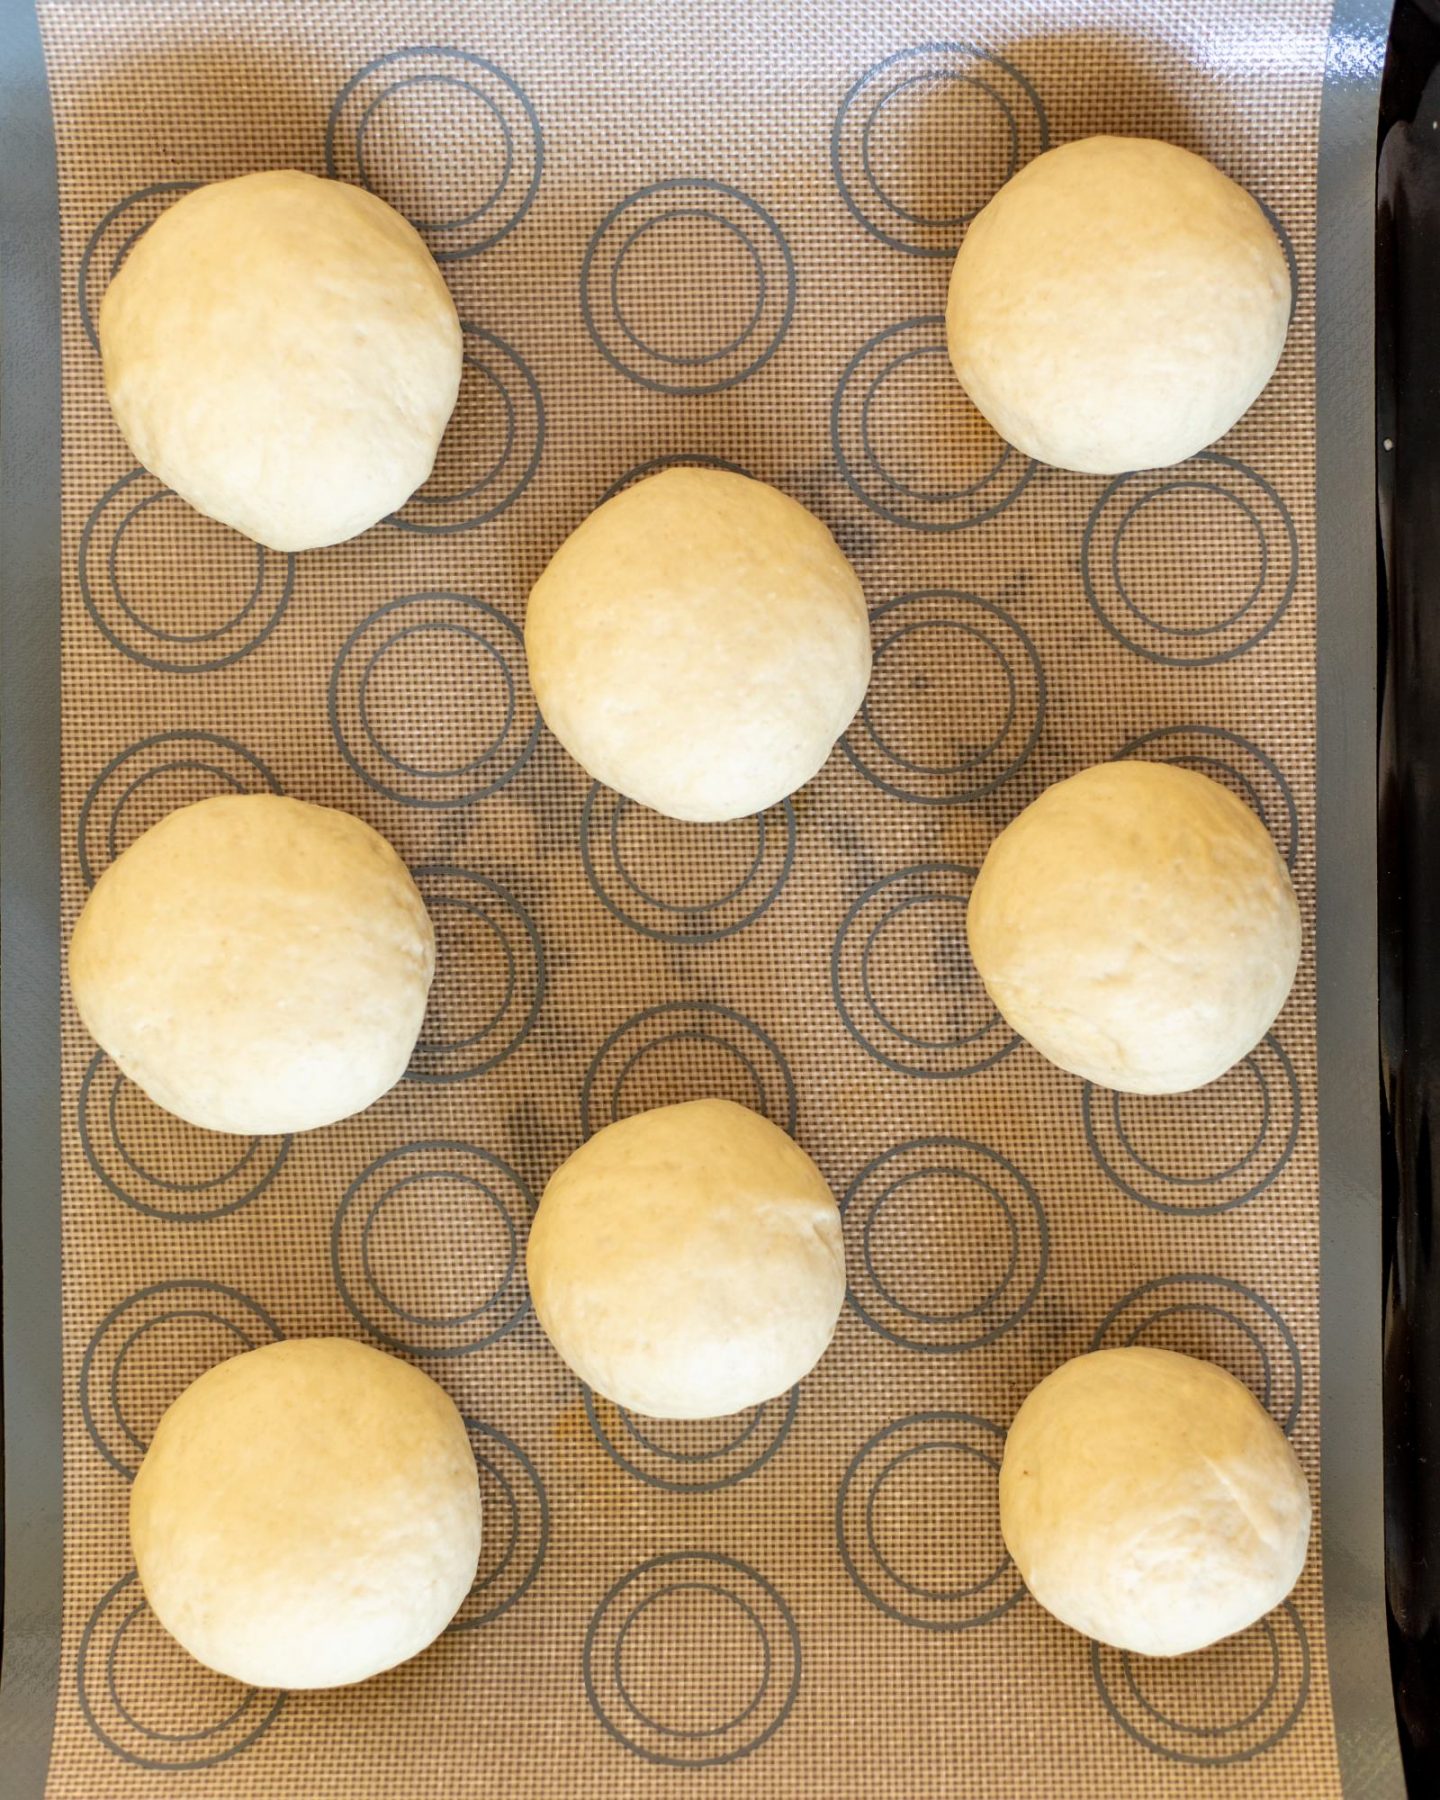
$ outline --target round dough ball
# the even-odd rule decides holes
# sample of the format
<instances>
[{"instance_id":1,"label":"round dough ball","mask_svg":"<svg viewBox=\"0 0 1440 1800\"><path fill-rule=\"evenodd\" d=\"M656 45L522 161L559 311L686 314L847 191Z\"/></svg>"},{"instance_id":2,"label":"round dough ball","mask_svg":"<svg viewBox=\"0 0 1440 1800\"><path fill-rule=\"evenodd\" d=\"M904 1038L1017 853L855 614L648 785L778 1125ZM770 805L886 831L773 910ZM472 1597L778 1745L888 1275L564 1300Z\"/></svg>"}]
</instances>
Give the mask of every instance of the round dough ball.
<instances>
[{"instance_id":1,"label":"round dough ball","mask_svg":"<svg viewBox=\"0 0 1440 1800\"><path fill-rule=\"evenodd\" d=\"M525 641L532 683L545 722L586 771L623 795L677 819L718 822L754 814L784 799L816 774L863 700L872 666L868 615L861 583L825 526L804 508L764 483L722 470L676 468L648 477L599 506L562 544L530 593Z\"/></svg>"},{"instance_id":2,"label":"round dough ball","mask_svg":"<svg viewBox=\"0 0 1440 1800\"><path fill-rule=\"evenodd\" d=\"M1128 1346L1079 1356L1051 1374L1028 1395L1008 1433L999 1480L1001 1529L1010 1554L1034 1599L1063 1622L1103 1643L1144 1655L1171 1656L1195 1651L1248 1627L1288 1596L1305 1565L1312 1507L1304 1474L1284 1434L1244 1385L1209 1363L1160 1349Z\"/></svg>"},{"instance_id":3,"label":"round dough ball","mask_svg":"<svg viewBox=\"0 0 1440 1800\"><path fill-rule=\"evenodd\" d=\"M279 1342L232 1358L201 1375L165 1412L135 1480L130 1504L130 1535L141 1586L159 1622L202 1664L256 1687L323 1688L358 1682L413 1657L444 1630L474 1583L481 1541L481 1505L476 1465L464 1422L449 1396L422 1371L352 1340L318 1338Z\"/></svg>"},{"instance_id":4,"label":"round dough ball","mask_svg":"<svg viewBox=\"0 0 1440 1800\"><path fill-rule=\"evenodd\" d=\"M948 293L947 333L954 370L974 405L1007 441L1039 461L1082 472L1110 474L1177 463L1219 439L1252 405L1276 369L1288 329L1292 289L1286 259L1272 228L1254 198L1203 159L1172 145L1143 138L1096 136L1041 154L1005 184L972 223L957 256Z\"/></svg>"},{"instance_id":5,"label":"round dough ball","mask_svg":"<svg viewBox=\"0 0 1440 1800\"><path fill-rule=\"evenodd\" d=\"M124 1074L165 1110L207 1129L256 1136L312 1129L362 1110L402 1078L419 1034L434 968L434 933L422 899L396 851L363 821L337 810L268 794L219 796L179 809L145 832L101 875L70 940L70 986L83 1023Z\"/></svg>"},{"instance_id":6,"label":"round dough ball","mask_svg":"<svg viewBox=\"0 0 1440 1800\"><path fill-rule=\"evenodd\" d=\"M417 232L387 204L362 189L292 171L271 171L206 185L177 200L142 236L108 287L97 325L107 390L119 428L139 462L199 510L278 551L296 551L350 539L402 505L427 478L459 391L463 341L455 306L433 259Z\"/></svg>"},{"instance_id":7,"label":"round dough ball","mask_svg":"<svg viewBox=\"0 0 1440 1800\"><path fill-rule=\"evenodd\" d=\"M587 1386L633 1412L654 1418L699 1419L731 1414L785 1393L814 1367L831 1341L845 1294L844 1250L838 1207L821 1173L793 1140L767 1119L728 1100L706 1099L656 1109L606 1126L561 1165L545 1189L528 1238L527 1269L535 1311L560 1356Z\"/></svg>"},{"instance_id":8,"label":"round dough ball","mask_svg":"<svg viewBox=\"0 0 1440 1800\"><path fill-rule=\"evenodd\" d=\"M1300 916L1288 874L1263 824L1240 799L1202 775L1170 765L1126 760L1094 766L1047 789L993 841L966 908L970 955L994 1003L1011 1027L1057 1065L1104 1087L1138 1093L1174 1093L1196 1088L1217 1078L1261 1042L1293 985L1301 947Z\"/></svg>"}]
</instances>

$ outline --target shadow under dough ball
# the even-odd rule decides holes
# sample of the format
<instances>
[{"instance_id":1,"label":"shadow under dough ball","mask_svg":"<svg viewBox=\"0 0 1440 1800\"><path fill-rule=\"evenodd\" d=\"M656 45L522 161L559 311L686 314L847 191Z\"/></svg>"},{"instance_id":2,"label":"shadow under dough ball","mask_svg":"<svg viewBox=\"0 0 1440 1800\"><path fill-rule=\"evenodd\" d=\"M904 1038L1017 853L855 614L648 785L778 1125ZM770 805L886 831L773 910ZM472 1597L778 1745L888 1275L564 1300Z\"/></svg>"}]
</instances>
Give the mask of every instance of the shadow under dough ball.
<instances>
[{"instance_id":1,"label":"shadow under dough ball","mask_svg":"<svg viewBox=\"0 0 1440 1800\"><path fill-rule=\"evenodd\" d=\"M781 801L816 774L864 699L871 668L870 623L861 584L823 522L769 485L726 470L675 468L648 477L602 504L561 545L529 594L525 636L531 680L543 718L562 744L591 775L623 795L677 819L717 822L749 816Z\"/></svg>"},{"instance_id":2,"label":"shadow under dough ball","mask_svg":"<svg viewBox=\"0 0 1440 1800\"><path fill-rule=\"evenodd\" d=\"M1229 790L1195 772L1167 764L1122 760L1092 767L1042 793L991 844L967 905L966 926L971 958L994 1004L1012 1028L1058 1066L1104 1087L1135 1093L1177 1093L1210 1083L1252 1051L1273 1024L1293 985L1301 948L1301 918L1289 875L1260 819Z\"/></svg>"},{"instance_id":3,"label":"shadow under dough ball","mask_svg":"<svg viewBox=\"0 0 1440 1800\"><path fill-rule=\"evenodd\" d=\"M728 1415L783 1394L813 1368L831 1342L845 1294L843 1236L836 1202L815 1164L787 1134L761 1116L729 1100L705 1099L655 1109L606 1126L562 1163L545 1189L528 1238L527 1273L535 1311L562 1360L593 1390L629 1410L652 1418L701 1419Z\"/></svg>"},{"instance_id":4,"label":"shadow under dough ball","mask_svg":"<svg viewBox=\"0 0 1440 1800\"><path fill-rule=\"evenodd\" d=\"M97 323L107 391L117 423L139 462L195 508L277 551L297 551L348 540L401 506L428 477L461 384L462 336L456 308L437 266L415 229L388 205L363 189L293 171L266 171L204 186L177 200L136 243L105 293Z\"/></svg>"},{"instance_id":5,"label":"shadow under dough ball","mask_svg":"<svg viewBox=\"0 0 1440 1800\"><path fill-rule=\"evenodd\" d=\"M956 375L979 411L1008 442L1041 462L1080 472L1111 474L1179 463L1220 438L1251 406L1273 375L1285 342L1292 300L1287 258L1256 200L1208 162L1176 146L1144 138L1097 136L1064 145L1039 156L1004 185L969 226L950 279L946 332Z\"/></svg>"},{"instance_id":6,"label":"shadow under dough ball","mask_svg":"<svg viewBox=\"0 0 1440 1800\"><path fill-rule=\"evenodd\" d=\"M445 1629L474 1582L481 1543L481 1504L477 1470L466 1426L450 1397L422 1371L367 1346L345 1339L297 1339L238 1355L208 1370L174 1401L161 1419L131 1490L130 1533L140 1584L160 1623L202 1664L255 1687L322 1688L362 1681L417 1654Z\"/></svg>"},{"instance_id":7,"label":"shadow under dough ball","mask_svg":"<svg viewBox=\"0 0 1440 1800\"><path fill-rule=\"evenodd\" d=\"M1312 1508L1304 1472L1279 1426L1240 1381L1208 1362L1160 1349L1134 1345L1078 1356L1051 1373L1025 1399L1007 1435L1000 1476L1000 1523L1007 1547L1034 1598L1064 1623L1104 1644L1150 1656L1186 1655L1245 1629L1286 1598L1304 1568Z\"/></svg>"},{"instance_id":8,"label":"shadow under dough ball","mask_svg":"<svg viewBox=\"0 0 1440 1800\"><path fill-rule=\"evenodd\" d=\"M217 796L176 810L145 832L101 875L75 927L69 950L69 982L83 1023L124 1074L165 1110L203 1128L255 1137L311 1129L361 1111L404 1075L423 1022L435 961L434 931L421 895L393 847L363 821L337 810L270 794Z\"/></svg>"}]
</instances>

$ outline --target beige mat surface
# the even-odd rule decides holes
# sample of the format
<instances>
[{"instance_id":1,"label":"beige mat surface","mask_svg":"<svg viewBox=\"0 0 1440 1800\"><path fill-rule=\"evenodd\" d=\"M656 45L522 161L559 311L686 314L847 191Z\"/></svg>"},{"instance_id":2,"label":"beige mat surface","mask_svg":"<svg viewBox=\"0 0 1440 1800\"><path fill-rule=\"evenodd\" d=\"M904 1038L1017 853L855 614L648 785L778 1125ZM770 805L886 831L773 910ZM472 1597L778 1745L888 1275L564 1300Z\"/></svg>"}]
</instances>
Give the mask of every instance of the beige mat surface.
<instances>
[{"instance_id":1,"label":"beige mat surface","mask_svg":"<svg viewBox=\"0 0 1440 1800\"><path fill-rule=\"evenodd\" d=\"M1314 204L1325 17L1322 0L1211 0L1211 4L710 0L690 4L42 3L63 208L66 930L98 871L162 812L208 793L269 787L354 810L390 837L416 870L441 936L435 1005L410 1079L363 1117L291 1142L218 1140L161 1115L65 1022L66 1628L54 1800L154 1795L407 1799L710 1794L862 1796L1323 1796L1337 1792L1317 1551L1292 1601L1236 1641L1172 1665L1095 1650L1027 1598L997 1536L994 1478L1006 1424L1037 1377L1091 1344L1145 1341L1214 1356L1254 1385L1315 1475L1318 1460L1314 982L1310 959L1271 1040L1214 1089L1169 1101L1094 1093L1010 1039L967 965L962 918L971 875L994 832L1051 779L1115 754L1174 758L1229 783L1263 813L1312 916L1314 736ZM289 560L201 519L134 466L107 410L92 333L99 296L135 238L187 185L277 165L364 181L415 220L440 258L468 331L467 380L432 483L354 544ZM126 1487L165 1403L206 1366L246 1345L313 1332L354 1334L418 1359L470 1418L488 1509L481 1577L452 1631L418 1661L355 1691L290 1697L246 1692L192 1665L148 1615L126 1549ZM868 707L816 782L759 821L702 830L658 820L595 788L539 726L518 635L527 587L565 531L638 468L698 458L772 480L827 519L865 579L878 654ZM974 210L1042 147L1099 129L1166 136L1210 156L1269 207L1293 257L1297 307L1280 374L1217 450L1174 470L1108 482L1032 467L985 428L948 376L940 326L949 256ZM733 1095L794 1130L844 1197L851 1294L832 1353L799 1392L732 1422L658 1427L585 1395L543 1342L522 1283L525 1224L549 1171L590 1129L641 1107L706 1092Z\"/></svg>"}]
</instances>

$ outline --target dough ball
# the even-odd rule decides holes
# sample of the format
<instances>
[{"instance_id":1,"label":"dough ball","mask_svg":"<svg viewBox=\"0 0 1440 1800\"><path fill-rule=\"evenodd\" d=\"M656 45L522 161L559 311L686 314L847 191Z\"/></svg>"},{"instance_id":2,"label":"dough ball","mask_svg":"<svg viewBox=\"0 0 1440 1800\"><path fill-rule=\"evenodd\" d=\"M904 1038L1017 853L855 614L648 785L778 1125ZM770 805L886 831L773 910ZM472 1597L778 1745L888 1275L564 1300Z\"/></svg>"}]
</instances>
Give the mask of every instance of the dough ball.
<instances>
[{"instance_id":1,"label":"dough ball","mask_svg":"<svg viewBox=\"0 0 1440 1800\"><path fill-rule=\"evenodd\" d=\"M1275 371L1288 329L1292 290L1285 256L1264 213L1250 195L1203 159L1172 145L1143 138L1097 136L1061 146L1037 157L1002 187L969 227L953 269L946 317L950 354L960 382L980 412L1009 443L1042 462L1073 470L1106 474L1176 464L1220 438L1250 407Z\"/></svg>"},{"instance_id":2,"label":"dough ball","mask_svg":"<svg viewBox=\"0 0 1440 1800\"><path fill-rule=\"evenodd\" d=\"M1095 766L1046 790L992 842L966 908L970 955L993 1001L1010 1026L1058 1066L1107 1088L1139 1093L1180 1093L1216 1079L1260 1043L1285 1002L1297 969L1301 943L1300 916L1290 879L1263 824L1240 799L1202 775L1169 765L1125 760Z\"/></svg>"},{"instance_id":3,"label":"dough ball","mask_svg":"<svg viewBox=\"0 0 1440 1800\"><path fill-rule=\"evenodd\" d=\"M784 1393L813 1368L831 1341L845 1294L844 1250L838 1209L824 1178L804 1151L770 1121L731 1101L708 1099L654 1109L605 1127L571 1156L551 1177L531 1228L526 1266L535 1310L558 1353L587 1386L633 1412L655 1418L698 1419L731 1414Z\"/></svg>"},{"instance_id":4,"label":"dough ball","mask_svg":"<svg viewBox=\"0 0 1440 1800\"><path fill-rule=\"evenodd\" d=\"M1131 1346L1079 1356L1049 1375L1028 1395L1008 1433L999 1481L1001 1534L1034 1599L1069 1626L1103 1643L1144 1655L1169 1656L1193 1652L1248 1627L1282 1601L1297 1581L1306 1557L1312 1511L1305 1476L1284 1434L1244 1385L1213 1364L1163 1350Z\"/></svg>"},{"instance_id":5,"label":"dough ball","mask_svg":"<svg viewBox=\"0 0 1440 1800\"><path fill-rule=\"evenodd\" d=\"M126 1075L166 1111L211 1130L259 1136L314 1128L358 1112L388 1090L405 1072L422 1023L434 966L434 934L423 900L395 850L368 825L344 812L273 795L226 795L181 808L145 832L101 875L78 921L70 945L69 970L74 1000L86 1028Z\"/></svg>"},{"instance_id":6,"label":"dough ball","mask_svg":"<svg viewBox=\"0 0 1440 1800\"><path fill-rule=\"evenodd\" d=\"M676 468L649 477L601 505L563 543L530 593L525 641L532 682L546 724L590 774L623 795L675 818L717 822L752 815L784 799L816 774L863 700L871 666L869 621L861 584L825 526L802 507L766 484L724 470Z\"/></svg>"},{"instance_id":7,"label":"dough ball","mask_svg":"<svg viewBox=\"0 0 1440 1800\"><path fill-rule=\"evenodd\" d=\"M138 241L107 290L97 321L106 385L117 423L139 462L199 510L278 551L296 551L349 539L400 506L426 480L457 397L461 374L461 331L454 303L430 253L414 229L387 204L360 188L291 171L272 171L209 184L174 202Z\"/></svg>"},{"instance_id":8,"label":"dough ball","mask_svg":"<svg viewBox=\"0 0 1440 1800\"><path fill-rule=\"evenodd\" d=\"M413 1366L351 1340L318 1338L279 1342L232 1358L201 1375L165 1412L133 1485L129 1528L140 1583L159 1622L205 1666L257 1687L322 1688L358 1682L415 1656L446 1627L474 1583L481 1541L481 1504L476 1466L464 1421L446 1392Z\"/></svg>"}]
</instances>

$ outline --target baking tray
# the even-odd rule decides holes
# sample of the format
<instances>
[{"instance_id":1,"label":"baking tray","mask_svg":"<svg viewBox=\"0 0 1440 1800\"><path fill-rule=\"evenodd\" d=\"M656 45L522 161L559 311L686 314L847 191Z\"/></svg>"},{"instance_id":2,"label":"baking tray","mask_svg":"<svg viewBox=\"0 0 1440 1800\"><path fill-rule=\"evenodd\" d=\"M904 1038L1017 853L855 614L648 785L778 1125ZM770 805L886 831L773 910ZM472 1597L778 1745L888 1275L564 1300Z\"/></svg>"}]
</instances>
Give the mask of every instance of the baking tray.
<instances>
[{"instance_id":1,"label":"baking tray","mask_svg":"<svg viewBox=\"0 0 1440 1800\"><path fill-rule=\"evenodd\" d=\"M59 877L64 859L73 859L77 806L60 800L58 594L75 592L73 556L60 557L64 530L73 549L76 527L62 527L59 399L63 332L68 375L85 382L83 300L76 306L76 283L61 285L56 159L36 23L24 5L5 4L2 179L5 243L0 243L0 283L4 283L5 1685L0 1685L0 1732L3 1732L5 1796L40 1793L51 1751L56 1706L71 1717L51 1791L86 1794L113 1785L113 1791L412 1793L445 1783L445 1792L485 1783L484 1770L459 1777L428 1741L420 1761L365 1777L342 1777L303 1758L299 1705L243 1765L230 1758L203 1768L171 1751L135 1751L108 1765L91 1740L121 1732L114 1720L76 1723L76 1705L85 1710L85 1650L94 1640L73 1622L61 1629L61 1419L74 1431L79 1405L79 1356L61 1364L59 1278L61 1278L61 1158L76 1155L76 1094L65 1090L59 1064ZM1362 672L1373 668L1373 507L1368 419L1373 141L1384 20L1380 5L1336 7L1323 70L1313 67L1320 101L1317 197L1314 205L1316 671L1318 671L1317 882L1318 1102L1312 1112L1319 1167L1319 1262L1321 1262L1321 1357L1318 1357L1326 1651L1339 1780L1348 1795L1387 1795L1400 1789L1384 1655L1379 1508L1379 1243L1374 1229L1379 1155L1373 1019L1373 690ZM1018 1724L995 1737L950 1728L944 1681L960 1663L961 1636L933 1640L955 1661L930 1661L919 1687L905 1688L896 1671L915 1653L902 1617L870 1641L872 1668L887 1730L898 1728L909 1758L884 1767L861 1742L831 1762L835 1727L804 1705L784 1708L760 1741L703 1775L674 1767L695 1757L648 1757L619 1730L611 1698L586 1691L590 1633L562 1691L575 1701L556 1736L568 1761L513 1790L640 1793L676 1780L707 1780L732 1792L814 1791L818 1781L836 1794L876 1790L879 1783L910 1796L934 1785L977 1793L1051 1792L1060 1777L1057 1763L1036 1764L1025 1741L1041 1741L1056 1719ZM1008 77L1022 73L1009 91L1010 117L1025 121L1029 87L1027 69L1049 93L1066 85L1057 70L1075 66L1075 57L1093 74L1092 92L1066 105L1069 132L1106 126L1206 139L1206 124L1167 104L1163 84L1147 68L1147 45L1185 43L1224 96L1243 95L1287 70L1287 56L1314 56L1315 39L1288 41L1285 26L1265 30L1264 9L1243 8L1248 37L1235 34L1236 6L1034 5L983 8L987 54ZM1263 1732L1240 1745L1237 1756L1222 1740L1236 1722L1204 1718L1157 1747L1155 1721L1125 1719L1125 1697L1106 1716L1090 1709L1108 1691L1104 1669L1085 1673L1075 1742L1085 1742L1064 1778L1073 1793L1260 1793L1273 1790L1275 1763ZM504 28L481 10L417 4L413 9L380 9L370 26L374 53L351 55L351 68L407 53L420 43L479 59L497 35L514 48L530 24L537 35L589 64L641 56L658 17L641 7L551 6L505 9ZM874 257L877 242L903 257L944 252L861 194L850 161L845 108L892 59L931 49L955 49L939 8L912 4L874 9L868 49L849 49L826 73L833 94L830 168L823 170L825 202L850 208L856 243ZM277 68L277 47L293 24L299 64L330 27L344 37L339 10L243 6L231 9L242 31L231 32L224 83L256 105L257 120L267 98L256 67ZM685 54L667 58L693 94L705 96L709 60L722 68L748 30L775 27L774 8L702 4L686 19ZM861 493L849 517L834 503L851 427L838 408L830 435L829 453L812 462L798 495L852 529L845 543L863 562L887 496ZM639 1540L663 1557L694 1549L695 1498L624 1489ZM133 14L169 50L203 33L203 7L81 7L103 43ZM772 66L780 88L807 76L806 57L820 58L838 20L820 6L794 10L795 40L765 57L739 61L751 71ZM108 1521L101 1529L101 1557L123 1492L94 1461L95 1444L70 1449L70 1508L92 1496ZM802 1642L822 1687L828 1646L822 1612L788 1609L780 1590L772 1624L777 1654ZM279 130L271 138L220 102L215 121L229 131L229 152L238 158L251 130L264 160L299 160L302 167L316 154L311 140ZM72 1509L72 1558L91 1587L79 1619L98 1617L107 1597L125 1588L119 1563L106 1594L95 1587ZM134 61L120 42L113 51L112 72L147 108L141 73L150 82L165 59ZM1050 1319L1056 1342L1043 1359L1083 1347L1094 1319ZM791 188L779 181L770 217L797 220L796 200L806 200L806 174ZM635 130L635 183L654 172L656 137ZM367 1760L365 1712L348 1712L346 1755ZM943 1393L947 1430L965 1402L965 1381L928 1382ZM512 1728L546 1736L546 1721L525 1725L512 1687L501 1710ZM858 1351L867 1324L850 1314L836 1367ZM597 1630L610 1600L603 1581L582 1597ZM114 221L97 200L104 180L103 157L94 194L85 193L95 231ZM993 1413L1013 1405L1019 1370L1000 1378ZM165 144L156 144L153 174L187 179L187 171L169 166ZM1319 1750L1311 1792L1330 1791L1335 1777ZM727 1548L708 1548L728 1581L741 1571ZM555 1508L548 1571L563 1543L564 1508ZM847 1553L844 1508L824 1556ZM116 1254L145 1260L154 1238L136 1237ZM785 290L785 234L777 232L776 293ZM606 1420L578 1420L578 1432L589 1445L602 1435ZM732 435L763 454L763 435L742 423ZM682 428L670 426L659 451L687 449ZM603 331L590 330L609 358L631 356L624 343L605 346ZM1155 729L1175 729L1175 707L1146 719ZM843 906L826 922L826 946L849 916ZM109 200L122 202L140 182L118 178ZM52 5L49 28L63 38L65 7ZM1115 746L1096 733L1092 754L1113 754ZM1076 604L1104 609L1076 582ZM978 816L980 825L1004 819L1004 805ZM558 1490L575 1451L563 1444ZM527 1617L513 1606L504 1629L514 1631ZM896 288L905 288L915 266L896 268ZM446 38L424 35L436 19L445 22ZM555 531L548 519L526 555ZM346 102L346 87L333 82L336 110ZM103 1320L72 1328L80 1342ZM778 1076L778 1106L787 1110L785 1078ZM265 1764L286 1743L292 1760ZM1011 1685L1006 1705L1030 1705ZM904 1714L915 1695L922 1696L920 1716ZM839 1575L839 1562L814 1579L823 1583ZM875 882L856 882L855 905ZM796 482L796 470L760 468ZM1044 1076L1030 1098L1045 1105ZM800 1693L798 1659L787 1675ZM644 94L632 71L626 92ZM764 1480L779 1480L779 1455ZM1093 621L1097 633L1115 635L1111 625ZM998 1428L966 1414L976 1429ZM850 1702L859 1718L859 1694L851 1689ZM799 1438L790 1445L790 1457L804 1450ZM89 66L104 73L104 54ZM712 434L719 455L724 432ZM227 166L199 173L232 173Z\"/></svg>"}]
</instances>

